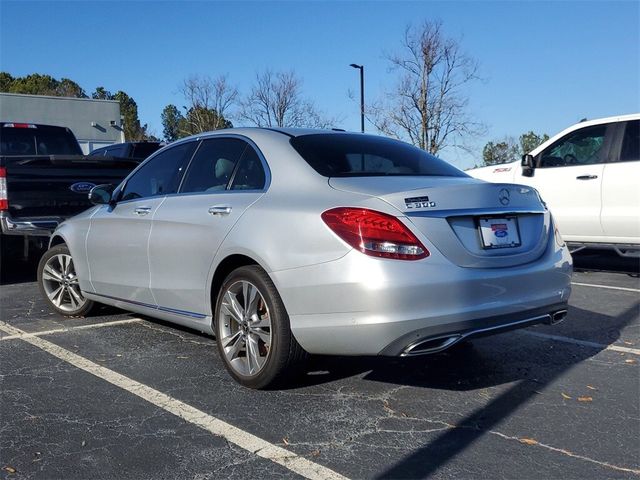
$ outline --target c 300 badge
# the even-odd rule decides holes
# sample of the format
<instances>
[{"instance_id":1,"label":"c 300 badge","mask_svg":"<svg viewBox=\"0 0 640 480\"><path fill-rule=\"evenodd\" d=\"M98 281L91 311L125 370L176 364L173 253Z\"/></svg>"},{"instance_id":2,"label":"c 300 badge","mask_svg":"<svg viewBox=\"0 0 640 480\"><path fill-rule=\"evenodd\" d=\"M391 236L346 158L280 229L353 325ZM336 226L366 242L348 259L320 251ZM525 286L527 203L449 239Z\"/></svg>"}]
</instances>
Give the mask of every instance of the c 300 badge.
<instances>
[{"instance_id":1,"label":"c 300 badge","mask_svg":"<svg viewBox=\"0 0 640 480\"><path fill-rule=\"evenodd\" d=\"M423 196L421 197L412 197L404 199L405 203L407 209L432 208L436 207L436 202L430 201L428 196Z\"/></svg>"}]
</instances>

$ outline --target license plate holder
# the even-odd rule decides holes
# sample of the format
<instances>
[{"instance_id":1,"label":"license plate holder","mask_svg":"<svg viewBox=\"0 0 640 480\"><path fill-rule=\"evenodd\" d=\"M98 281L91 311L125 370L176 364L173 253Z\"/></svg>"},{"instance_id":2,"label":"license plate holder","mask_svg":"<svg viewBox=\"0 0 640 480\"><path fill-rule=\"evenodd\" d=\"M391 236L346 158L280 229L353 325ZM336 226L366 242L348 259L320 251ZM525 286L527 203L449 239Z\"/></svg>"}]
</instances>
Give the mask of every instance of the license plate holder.
<instances>
[{"instance_id":1,"label":"license plate holder","mask_svg":"<svg viewBox=\"0 0 640 480\"><path fill-rule=\"evenodd\" d=\"M477 220L481 243L483 249L515 248L521 246L521 242L517 216L506 216L504 217L479 217Z\"/></svg>"}]
</instances>

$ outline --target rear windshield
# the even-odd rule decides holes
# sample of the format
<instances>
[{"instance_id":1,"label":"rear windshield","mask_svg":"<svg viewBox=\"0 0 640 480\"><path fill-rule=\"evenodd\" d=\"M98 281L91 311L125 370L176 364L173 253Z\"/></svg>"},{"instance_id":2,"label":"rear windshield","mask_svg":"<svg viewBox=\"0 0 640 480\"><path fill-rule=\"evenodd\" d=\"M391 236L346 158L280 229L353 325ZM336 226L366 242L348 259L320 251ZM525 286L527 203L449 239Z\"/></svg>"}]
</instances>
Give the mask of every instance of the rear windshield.
<instances>
[{"instance_id":1,"label":"rear windshield","mask_svg":"<svg viewBox=\"0 0 640 480\"><path fill-rule=\"evenodd\" d=\"M321 175L329 177L392 176L445 176L466 177L466 174L444 161L422 150L402 142L381 137L352 134L311 134L292 138L290 142L296 151Z\"/></svg>"},{"instance_id":2,"label":"rear windshield","mask_svg":"<svg viewBox=\"0 0 640 480\"><path fill-rule=\"evenodd\" d=\"M148 142L150 143L138 143L133 146L133 152L131 156L134 158L145 159L160 148L159 143Z\"/></svg>"},{"instance_id":3,"label":"rear windshield","mask_svg":"<svg viewBox=\"0 0 640 480\"><path fill-rule=\"evenodd\" d=\"M0 155L81 155L82 152L74 136L66 128L25 128L3 127L0 130Z\"/></svg>"}]
</instances>

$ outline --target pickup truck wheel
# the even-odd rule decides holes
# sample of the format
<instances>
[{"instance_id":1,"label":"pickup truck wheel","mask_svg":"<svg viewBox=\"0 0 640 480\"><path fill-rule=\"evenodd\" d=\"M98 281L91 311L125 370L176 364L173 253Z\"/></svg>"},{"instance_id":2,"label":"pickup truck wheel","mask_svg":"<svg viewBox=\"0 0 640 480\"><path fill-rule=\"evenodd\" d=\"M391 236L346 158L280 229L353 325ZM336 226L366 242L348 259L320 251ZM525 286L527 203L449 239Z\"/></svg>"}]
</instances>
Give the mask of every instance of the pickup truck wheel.
<instances>
[{"instance_id":1,"label":"pickup truck wheel","mask_svg":"<svg viewBox=\"0 0 640 480\"><path fill-rule=\"evenodd\" d=\"M303 365L307 355L295 339L290 329L289 318L283 303L271 279L258 265L239 267L228 275L219 292L215 309L215 331L218 348L225 366L234 379L244 386L257 389L263 389L286 383Z\"/></svg>"},{"instance_id":2,"label":"pickup truck wheel","mask_svg":"<svg viewBox=\"0 0 640 480\"><path fill-rule=\"evenodd\" d=\"M51 307L60 314L70 317L81 317L87 315L93 308L94 302L85 298L80 288L72 257L66 245L62 244L51 248L44 254L39 263L37 275L40 291Z\"/></svg>"}]
</instances>

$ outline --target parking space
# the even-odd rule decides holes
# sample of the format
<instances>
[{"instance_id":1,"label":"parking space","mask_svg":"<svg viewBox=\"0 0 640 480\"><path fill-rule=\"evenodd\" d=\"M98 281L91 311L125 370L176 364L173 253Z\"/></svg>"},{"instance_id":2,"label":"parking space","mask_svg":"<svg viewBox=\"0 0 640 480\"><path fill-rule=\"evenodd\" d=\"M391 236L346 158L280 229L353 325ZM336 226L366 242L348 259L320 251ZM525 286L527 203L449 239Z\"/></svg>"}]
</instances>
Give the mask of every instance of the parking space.
<instances>
[{"instance_id":1,"label":"parking space","mask_svg":"<svg viewBox=\"0 0 640 480\"><path fill-rule=\"evenodd\" d=\"M441 478L603 478L637 478L640 474L639 450L640 408L640 286L637 276L592 270L576 272L569 314L564 324L537 327L473 341L438 355L413 359L349 358L313 358L302 380L285 390L260 392L239 387L225 372L211 336L108 308L88 319L65 320L48 311L33 282L2 285L2 322L0 326L0 478L211 478L258 477Z\"/></svg>"}]
</instances>

